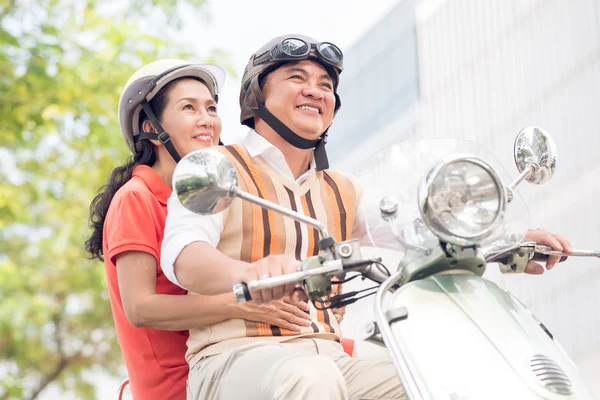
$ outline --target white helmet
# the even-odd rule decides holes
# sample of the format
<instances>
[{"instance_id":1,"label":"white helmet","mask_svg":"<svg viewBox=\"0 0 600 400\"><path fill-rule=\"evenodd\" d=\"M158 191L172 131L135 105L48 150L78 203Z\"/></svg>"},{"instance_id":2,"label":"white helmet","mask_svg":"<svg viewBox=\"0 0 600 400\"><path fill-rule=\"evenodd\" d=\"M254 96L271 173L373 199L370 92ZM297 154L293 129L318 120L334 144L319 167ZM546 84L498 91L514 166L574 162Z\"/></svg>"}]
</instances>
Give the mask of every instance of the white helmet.
<instances>
[{"instance_id":1,"label":"white helmet","mask_svg":"<svg viewBox=\"0 0 600 400\"><path fill-rule=\"evenodd\" d=\"M144 138L149 138L147 133L139 132L139 118L141 110L144 109L149 118L159 133L151 138L160 140L164 143L173 157L174 148L170 142L169 136L159 124L150 108L148 103L164 86L178 78L186 77L199 78L205 83L215 101L218 102L218 95L224 84L226 75L224 70L218 66L210 64L195 64L184 60L174 59L165 59L152 62L142 67L133 74L126 83L121 95L119 103L118 117L122 133L133 155L142 148L139 139ZM141 133L145 137L140 137Z\"/></svg>"}]
</instances>

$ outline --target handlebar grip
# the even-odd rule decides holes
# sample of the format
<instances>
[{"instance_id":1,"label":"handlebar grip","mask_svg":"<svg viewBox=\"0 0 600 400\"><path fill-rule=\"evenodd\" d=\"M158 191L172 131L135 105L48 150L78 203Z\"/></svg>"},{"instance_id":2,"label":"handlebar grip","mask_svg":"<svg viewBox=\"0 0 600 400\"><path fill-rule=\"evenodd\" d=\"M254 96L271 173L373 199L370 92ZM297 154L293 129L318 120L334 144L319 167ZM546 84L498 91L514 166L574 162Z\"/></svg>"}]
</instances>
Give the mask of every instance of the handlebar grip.
<instances>
[{"instance_id":1,"label":"handlebar grip","mask_svg":"<svg viewBox=\"0 0 600 400\"><path fill-rule=\"evenodd\" d=\"M233 291L235 295L237 303L239 304L243 304L244 303L252 300L247 284L242 282L237 284L233 285Z\"/></svg>"},{"instance_id":2,"label":"handlebar grip","mask_svg":"<svg viewBox=\"0 0 600 400\"><path fill-rule=\"evenodd\" d=\"M531 261L540 262L546 262L550 256L548 255L536 252L535 252L532 258L531 257ZM561 256L559 263L564 261L567 260L568 256Z\"/></svg>"}]
</instances>

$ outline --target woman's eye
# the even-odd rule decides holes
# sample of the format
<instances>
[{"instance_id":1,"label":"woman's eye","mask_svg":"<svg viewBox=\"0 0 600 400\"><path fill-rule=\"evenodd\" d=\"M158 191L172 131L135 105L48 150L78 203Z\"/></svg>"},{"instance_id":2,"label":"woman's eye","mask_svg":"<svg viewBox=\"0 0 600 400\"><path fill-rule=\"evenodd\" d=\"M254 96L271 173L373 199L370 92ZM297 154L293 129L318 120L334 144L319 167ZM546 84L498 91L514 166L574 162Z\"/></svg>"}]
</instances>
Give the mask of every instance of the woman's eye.
<instances>
[{"instance_id":1,"label":"woman's eye","mask_svg":"<svg viewBox=\"0 0 600 400\"><path fill-rule=\"evenodd\" d=\"M192 104L187 104L182 108L185 110L194 110L194 108Z\"/></svg>"},{"instance_id":2,"label":"woman's eye","mask_svg":"<svg viewBox=\"0 0 600 400\"><path fill-rule=\"evenodd\" d=\"M216 113L217 111L217 107L213 105L214 106L209 106L208 109L209 113L210 112Z\"/></svg>"}]
</instances>

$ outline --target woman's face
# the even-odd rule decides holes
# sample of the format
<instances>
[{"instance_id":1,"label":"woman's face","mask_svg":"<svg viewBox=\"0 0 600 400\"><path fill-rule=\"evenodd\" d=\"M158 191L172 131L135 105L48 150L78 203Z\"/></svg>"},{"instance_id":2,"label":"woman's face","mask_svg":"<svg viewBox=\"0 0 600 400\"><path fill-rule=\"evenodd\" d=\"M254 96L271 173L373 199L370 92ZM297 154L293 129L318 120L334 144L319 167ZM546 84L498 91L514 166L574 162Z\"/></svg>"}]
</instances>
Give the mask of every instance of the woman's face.
<instances>
[{"instance_id":1,"label":"woman's face","mask_svg":"<svg viewBox=\"0 0 600 400\"><path fill-rule=\"evenodd\" d=\"M190 78L184 78L174 83L168 87L167 100L165 107L159 120L165 131L169 133L172 141L178 153L182 157L193 151L210 147L218 143L222 127L220 118L217 113L217 105L206 86L200 81ZM149 125L143 127L147 129L152 127L148 120L143 123Z\"/></svg>"}]
</instances>

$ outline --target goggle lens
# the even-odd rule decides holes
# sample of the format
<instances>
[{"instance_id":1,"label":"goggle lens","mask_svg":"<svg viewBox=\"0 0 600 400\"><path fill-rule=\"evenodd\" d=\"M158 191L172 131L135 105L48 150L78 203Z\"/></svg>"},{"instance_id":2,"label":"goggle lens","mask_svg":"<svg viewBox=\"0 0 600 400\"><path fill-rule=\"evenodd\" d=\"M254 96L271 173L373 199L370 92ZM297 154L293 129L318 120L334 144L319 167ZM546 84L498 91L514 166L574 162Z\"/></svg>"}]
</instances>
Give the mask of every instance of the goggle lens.
<instances>
[{"instance_id":1,"label":"goggle lens","mask_svg":"<svg viewBox=\"0 0 600 400\"><path fill-rule=\"evenodd\" d=\"M336 46L331 43L324 42L319 45L318 50L322 57L331 62L335 63L339 63L342 61L343 57L341 50Z\"/></svg>"},{"instance_id":2,"label":"goggle lens","mask_svg":"<svg viewBox=\"0 0 600 400\"><path fill-rule=\"evenodd\" d=\"M299 39L285 39L281 44L281 49L283 53L287 55L296 57L301 56L308 54L309 50L307 43Z\"/></svg>"}]
</instances>

